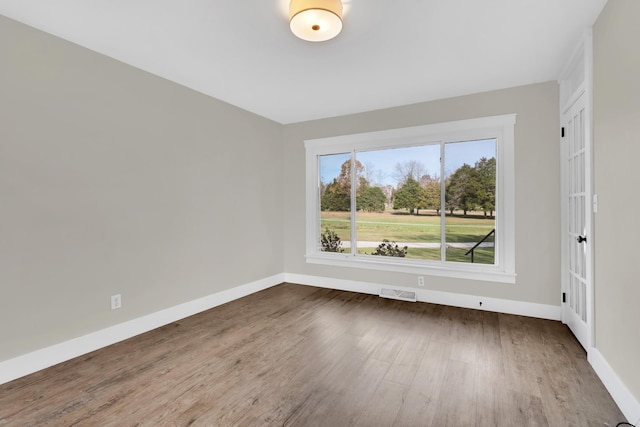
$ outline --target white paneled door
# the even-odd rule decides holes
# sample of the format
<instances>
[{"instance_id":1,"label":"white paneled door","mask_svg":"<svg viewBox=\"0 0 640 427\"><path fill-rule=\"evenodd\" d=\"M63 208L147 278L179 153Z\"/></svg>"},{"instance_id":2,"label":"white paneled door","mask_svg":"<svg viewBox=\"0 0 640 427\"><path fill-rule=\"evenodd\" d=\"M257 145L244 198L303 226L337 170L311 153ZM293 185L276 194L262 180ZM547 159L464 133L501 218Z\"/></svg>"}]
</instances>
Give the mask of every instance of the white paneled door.
<instances>
[{"instance_id":1,"label":"white paneled door","mask_svg":"<svg viewBox=\"0 0 640 427\"><path fill-rule=\"evenodd\" d=\"M592 307L593 303L591 246L593 242L591 234L591 152L585 94L577 98L570 108L563 114L562 120L563 134L562 141L564 185L564 207L563 248L566 262L563 267L563 320L569 327L585 349L589 349L592 344Z\"/></svg>"}]
</instances>

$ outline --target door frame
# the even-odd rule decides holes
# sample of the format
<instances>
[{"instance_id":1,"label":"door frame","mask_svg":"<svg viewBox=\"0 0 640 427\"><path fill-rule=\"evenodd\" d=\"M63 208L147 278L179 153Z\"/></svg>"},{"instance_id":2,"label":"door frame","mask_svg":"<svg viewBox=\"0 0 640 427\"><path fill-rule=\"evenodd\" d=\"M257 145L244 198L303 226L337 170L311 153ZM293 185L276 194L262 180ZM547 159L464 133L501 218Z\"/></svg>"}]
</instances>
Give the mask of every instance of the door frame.
<instances>
[{"instance_id":1,"label":"door frame","mask_svg":"<svg viewBox=\"0 0 640 427\"><path fill-rule=\"evenodd\" d=\"M584 102L585 112L585 147L586 151L585 172L586 213L587 237L586 247L587 269L586 275L587 287L586 300L587 322L587 332L586 342L580 342L587 352L596 345L595 340L595 299L594 250L596 240L594 230L594 213L596 206L593 202L594 198L593 187L593 55L593 41L591 27L584 35L567 62L559 80L560 90L560 126L564 126L567 120L567 113L572 110L576 102ZM561 303L562 322L568 324L569 304L563 302L562 294L570 292L569 275L569 240L568 197L569 191L567 155L568 149L560 137L561 175Z\"/></svg>"}]
</instances>

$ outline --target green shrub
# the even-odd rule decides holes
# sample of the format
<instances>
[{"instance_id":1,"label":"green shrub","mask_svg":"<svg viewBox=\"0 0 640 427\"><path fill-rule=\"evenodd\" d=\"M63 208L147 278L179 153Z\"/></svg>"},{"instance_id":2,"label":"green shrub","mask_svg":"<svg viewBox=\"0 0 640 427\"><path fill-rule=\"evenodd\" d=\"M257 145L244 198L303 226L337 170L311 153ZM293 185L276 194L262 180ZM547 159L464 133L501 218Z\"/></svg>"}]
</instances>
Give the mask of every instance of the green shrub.
<instances>
[{"instance_id":1,"label":"green shrub","mask_svg":"<svg viewBox=\"0 0 640 427\"><path fill-rule=\"evenodd\" d=\"M389 256L398 257L405 257L408 250L407 246L400 248L395 241L390 242L389 240L385 239L383 241L371 255Z\"/></svg>"},{"instance_id":2,"label":"green shrub","mask_svg":"<svg viewBox=\"0 0 640 427\"><path fill-rule=\"evenodd\" d=\"M325 233L321 233L321 244L322 248L321 251L330 252L343 253L344 249L341 247L342 243L338 235L327 227Z\"/></svg>"}]
</instances>

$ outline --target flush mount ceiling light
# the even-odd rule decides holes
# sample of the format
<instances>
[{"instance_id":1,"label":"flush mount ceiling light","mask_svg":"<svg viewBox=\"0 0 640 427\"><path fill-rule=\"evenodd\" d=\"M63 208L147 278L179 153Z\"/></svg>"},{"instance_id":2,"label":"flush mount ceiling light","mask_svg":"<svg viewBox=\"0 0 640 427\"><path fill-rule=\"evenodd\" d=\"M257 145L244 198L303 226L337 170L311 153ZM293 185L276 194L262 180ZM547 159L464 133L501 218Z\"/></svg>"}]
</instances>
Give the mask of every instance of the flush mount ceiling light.
<instances>
[{"instance_id":1,"label":"flush mount ceiling light","mask_svg":"<svg viewBox=\"0 0 640 427\"><path fill-rule=\"evenodd\" d=\"M343 8L340 0L291 0L289 7L290 27L292 32L298 37L304 40L315 42L325 41L333 38L341 32L342 28L342 16Z\"/></svg>"}]
</instances>

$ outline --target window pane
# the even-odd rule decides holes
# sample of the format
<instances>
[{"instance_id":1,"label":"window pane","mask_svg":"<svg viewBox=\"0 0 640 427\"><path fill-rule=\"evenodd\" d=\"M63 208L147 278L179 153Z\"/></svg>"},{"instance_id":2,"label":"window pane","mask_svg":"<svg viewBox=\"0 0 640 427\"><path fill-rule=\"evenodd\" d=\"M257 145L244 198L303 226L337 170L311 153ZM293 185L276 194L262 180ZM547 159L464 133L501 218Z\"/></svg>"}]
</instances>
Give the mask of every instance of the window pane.
<instances>
[{"instance_id":1,"label":"window pane","mask_svg":"<svg viewBox=\"0 0 640 427\"><path fill-rule=\"evenodd\" d=\"M356 195L356 227L357 253L362 254L437 260L441 259L440 190L440 145L425 145L416 147L407 147L359 152L356 153L356 163L358 170L358 183Z\"/></svg>"},{"instance_id":2,"label":"window pane","mask_svg":"<svg viewBox=\"0 0 640 427\"><path fill-rule=\"evenodd\" d=\"M445 204L447 212L445 226L446 260L456 262L471 262L489 264L495 264L495 234L490 234L495 228L496 178L496 139L450 143L445 145ZM473 249L478 242L479 246Z\"/></svg>"},{"instance_id":3,"label":"window pane","mask_svg":"<svg viewBox=\"0 0 640 427\"><path fill-rule=\"evenodd\" d=\"M320 200L320 250L326 252L350 252L350 240L351 226L350 222L351 198L351 180L350 176L351 162L351 155L346 153L319 156Z\"/></svg>"}]
</instances>

